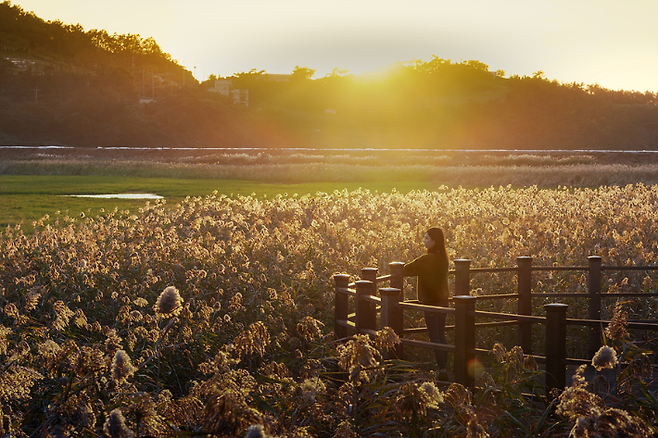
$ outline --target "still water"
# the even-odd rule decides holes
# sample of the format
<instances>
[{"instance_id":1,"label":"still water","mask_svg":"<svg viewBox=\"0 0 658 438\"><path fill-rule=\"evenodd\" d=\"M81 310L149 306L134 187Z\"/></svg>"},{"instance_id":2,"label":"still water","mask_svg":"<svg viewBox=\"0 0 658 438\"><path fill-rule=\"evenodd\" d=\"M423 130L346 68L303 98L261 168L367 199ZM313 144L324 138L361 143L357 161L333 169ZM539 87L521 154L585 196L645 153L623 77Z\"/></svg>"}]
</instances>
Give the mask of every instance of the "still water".
<instances>
[{"instance_id":1,"label":"still water","mask_svg":"<svg viewBox=\"0 0 658 438\"><path fill-rule=\"evenodd\" d=\"M112 199L134 199L138 200L145 199L163 199L163 196L158 195L154 194L144 193L128 193L126 194L106 194L84 195L64 195L71 197L91 198Z\"/></svg>"}]
</instances>

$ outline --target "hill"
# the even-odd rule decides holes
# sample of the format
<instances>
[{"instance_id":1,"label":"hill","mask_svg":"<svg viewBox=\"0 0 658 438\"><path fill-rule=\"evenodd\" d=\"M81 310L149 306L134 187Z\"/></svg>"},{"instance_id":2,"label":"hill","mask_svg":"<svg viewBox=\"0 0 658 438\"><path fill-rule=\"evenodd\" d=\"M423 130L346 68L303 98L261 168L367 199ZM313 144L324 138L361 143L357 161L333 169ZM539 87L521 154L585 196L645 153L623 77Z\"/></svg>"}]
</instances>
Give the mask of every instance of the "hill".
<instances>
[{"instance_id":1,"label":"hill","mask_svg":"<svg viewBox=\"0 0 658 438\"><path fill-rule=\"evenodd\" d=\"M476 60L456 63L435 56L427 62L418 61L400 64L383 76L358 76L336 72L320 79L311 79L314 71L300 67L281 81L270 80L264 71L243 72L231 78L233 87L249 91L249 107L233 105L229 98L208 91L214 84L214 76L202 84L160 48L153 38L108 33L104 30L84 30L82 26L45 21L5 0L0 7L0 144L54 144L85 146L289 147L365 147L455 149L658 149L658 95L650 93L608 90L597 85L565 84L545 79L540 71L529 77L505 76L504 72L490 72L488 66Z\"/></svg>"}]
</instances>

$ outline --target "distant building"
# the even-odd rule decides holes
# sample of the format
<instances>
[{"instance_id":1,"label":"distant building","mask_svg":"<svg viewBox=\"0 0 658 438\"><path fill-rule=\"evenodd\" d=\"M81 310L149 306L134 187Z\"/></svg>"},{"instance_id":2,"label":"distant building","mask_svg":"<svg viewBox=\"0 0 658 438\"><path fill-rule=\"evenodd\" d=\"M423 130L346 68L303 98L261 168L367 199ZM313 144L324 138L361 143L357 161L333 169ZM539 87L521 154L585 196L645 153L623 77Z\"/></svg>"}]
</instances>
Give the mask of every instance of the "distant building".
<instances>
[{"instance_id":1,"label":"distant building","mask_svg":"<svg viewBox=\"0 0 658 438\"><path fill-rule=\"evenodd\" d=\"M215 92L220 94L224 96L232 98L233 104L237 105L241 105L248 106L249 102L249 94L248 90L244 89L238 89L233 87L232 80L228 79L219 79L215 81L213 88L210 89L211 92Z\"/></svg>"},{"instance_id":2,"label":"distant building","mask_svg":"<svg viewBox=\"0 0 658 438\"><path fill-rule=\"evenodd\" d=\"M219 93L220 94L228 97L230 94L230 90L232 87L232 81L227 79L218 79L220 80L215 80L214 86L210 90L210 91Z\"/></svg>"},{"instance_id":3,"label":"distant building","mask_svg":"<svg viewBox=\"0 0 658 438\"><path fill-rule=\"evenodd\" d=\"M277 74L263 73L260 78L264 80L272 81L277 82L288 82L291 80L292 76L291 74Z\"/></svg>"},{"instance_id":4,"label":"distant building","mask_svg":"<svg viewBox=\"0 0 658 438\"><path fill-rule=\"evenodd\" d=\"M232 95L233 103L236 105L243 105L248 107L249 101L249 91L245 89L233 89L232 91Z\"/></svg>"},{"instance_id":5,"label":"distant building","mask_svg":"<svg viewBox=\"0 0 658 438\"><path fill-rule=\"evenodd\" d=\"M9 57L4 59L6 59L12 63L19 71L24 72L29 72L31 73L38 69L38 65L36 61L31 59ZM38 72L41 73L43 72Z\"/></svg>"},{"instance_id":6,"label":"distant building","mask_svg":"<svg viewBox=\"0 0 658 438\"><path fill-rule=\"evenodd\" d=\"M88 73L86 70L68 65L68 64L50 61L37 60L29 58L13 57L5 57L3 58L13 64L15 71L37 76L52 75L58 73Z\"/></svg>"}]
</instances>

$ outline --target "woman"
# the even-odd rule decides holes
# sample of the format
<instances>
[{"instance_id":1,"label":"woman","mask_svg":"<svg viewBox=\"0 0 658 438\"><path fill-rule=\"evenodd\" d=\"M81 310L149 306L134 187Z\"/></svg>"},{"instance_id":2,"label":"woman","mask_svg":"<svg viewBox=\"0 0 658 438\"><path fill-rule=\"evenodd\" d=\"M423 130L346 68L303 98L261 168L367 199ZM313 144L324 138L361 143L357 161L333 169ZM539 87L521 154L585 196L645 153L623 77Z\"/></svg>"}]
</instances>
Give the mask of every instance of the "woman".
<instances>
[{"instance_id":1,"label":"woman","mask_svg":"<svg viewBox=\"0 0 658 438\"><path fill-rule=\"evenodd\" d=\"M432 305L447 307L449 294L448 277L448 267L449 263L443 230L439 228L431 228L427 232L423 240L428 253L404 265L404 276L417 276L417 291L418 299L421 304ZM425 319L430 340L432 342L446 344L445 329L446 313L425 312ZM439 370L439 379L445 381L448 377L446 367L446 352L441 350L434 350Z\"/></svg>"}]
</instances>

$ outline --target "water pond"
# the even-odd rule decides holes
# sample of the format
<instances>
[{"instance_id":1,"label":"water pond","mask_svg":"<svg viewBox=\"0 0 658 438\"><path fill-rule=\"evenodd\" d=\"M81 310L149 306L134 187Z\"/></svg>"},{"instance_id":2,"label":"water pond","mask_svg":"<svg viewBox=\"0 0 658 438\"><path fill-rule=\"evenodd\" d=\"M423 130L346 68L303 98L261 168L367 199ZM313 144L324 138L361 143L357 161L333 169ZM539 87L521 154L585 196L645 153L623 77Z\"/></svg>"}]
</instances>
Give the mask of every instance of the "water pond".
<instances>
[{"instance_id":1,"label":"water pond","mask_svg":"<svg viewBox=\"0 0 658 438\"><path fill-rule=\"evenodd\" d=\"M163 199L164 197L159 195L147 193L126 193L122 194L103 194L87 195L83 194L77 195L64 195L71 197L89 198L108 199L122 199L139 200L144 199L148 200L157 199Z\"/></svg>"}]
</instances>

